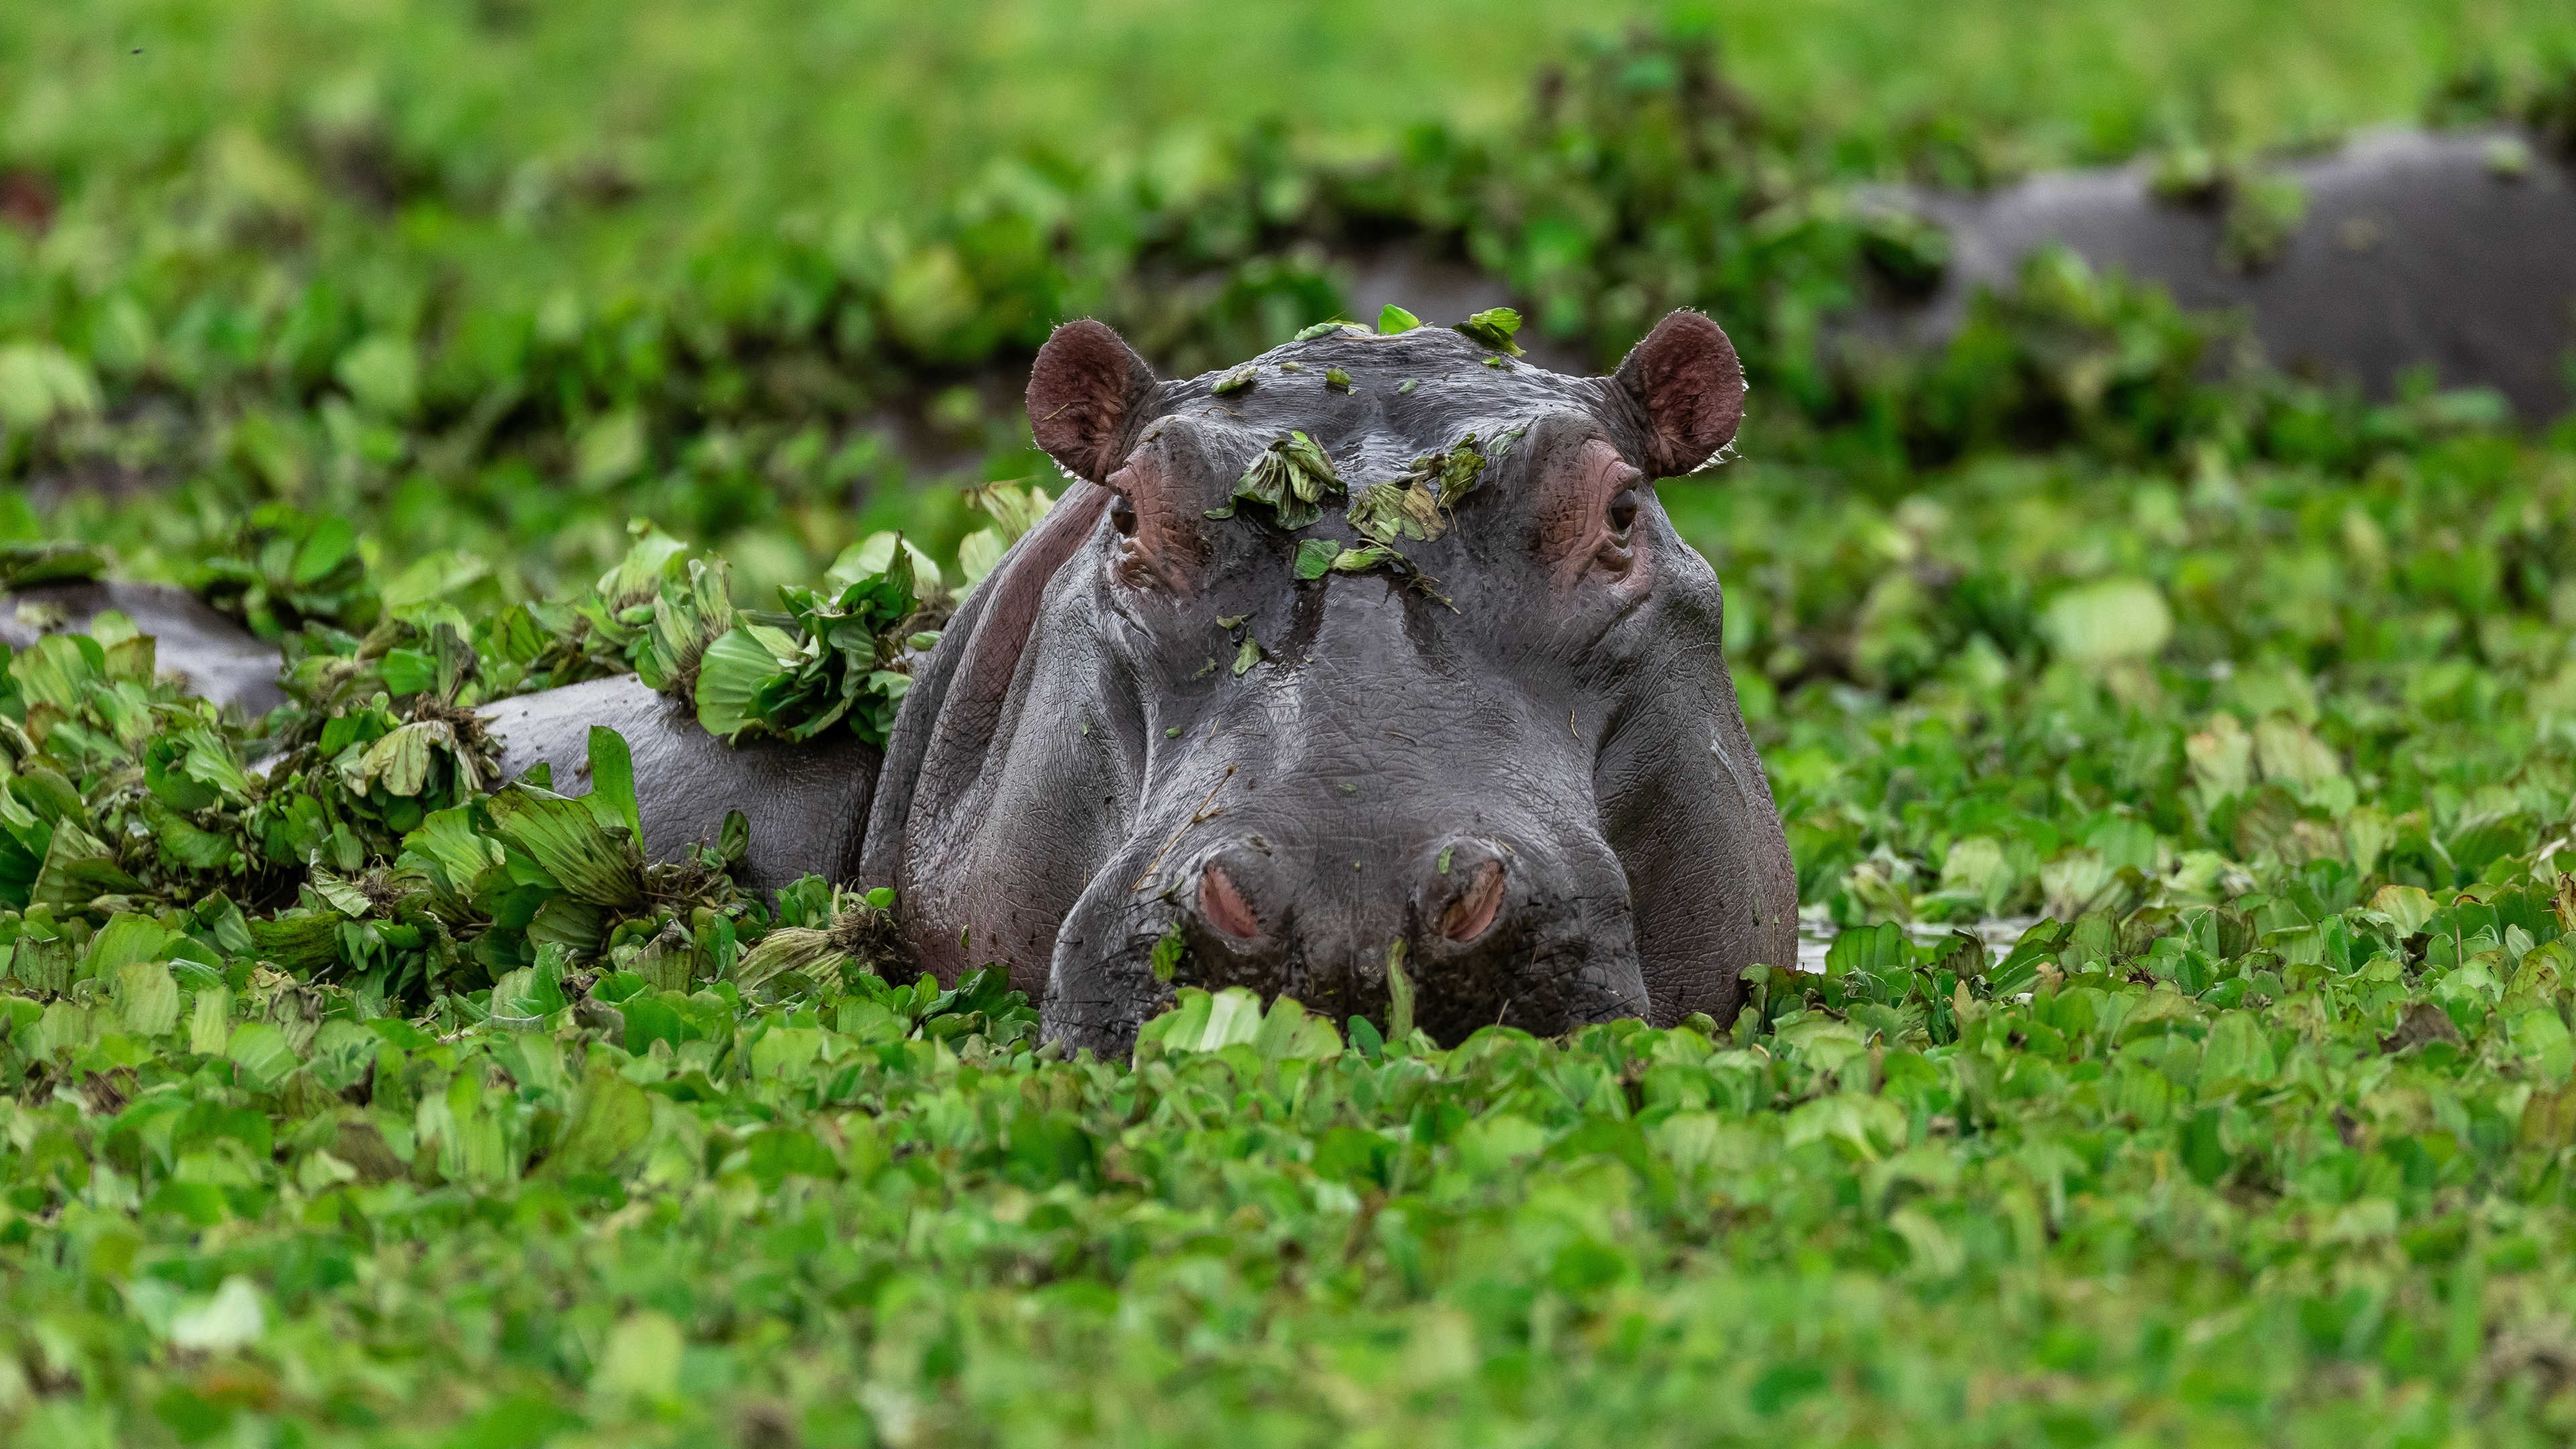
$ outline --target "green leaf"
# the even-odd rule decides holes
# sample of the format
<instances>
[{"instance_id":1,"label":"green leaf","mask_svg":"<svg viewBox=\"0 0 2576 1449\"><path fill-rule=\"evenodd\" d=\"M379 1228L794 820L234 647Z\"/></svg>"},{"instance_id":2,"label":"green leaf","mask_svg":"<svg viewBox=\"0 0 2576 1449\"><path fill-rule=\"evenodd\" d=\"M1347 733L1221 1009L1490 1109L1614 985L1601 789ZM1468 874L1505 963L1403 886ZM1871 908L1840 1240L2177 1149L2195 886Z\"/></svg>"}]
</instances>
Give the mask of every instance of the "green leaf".
<instances>
[{"instance_id":1,"label":"green leaf","mask_svg":"<svg viewBox=\"0 0 2576 1449\"><path fill-rule=\"evenodd\" d=\"M179 988L168 967L156 961L138 961L121 966L115 974L116 994L125 1029L131 1035L147 1038L163 1036L176 1028L179 1012Z\"/></svg>"},{"instance_id":2,"label":"green leaf","mask_svg":"<svg viewBox=\"0 0 2576 1449\"><path fill-rule=\"evenodd\" d=\"M1325 381L1328 388L1344 392L1352 392L1354 385L1352 377L1342 368L1337 366L1326 369Z\"/></svg>"},{"instance_id":3,"label":"green leaf","mask_svg":"<svg viewBox=\"0 0 2576 1449\"><path fill-rule=\"evenodd\" d=\"M422 825L403 837L403 853L398 863L425 870L439 889L458 901L472 898L486 874L505 863L502 849L475 827L469 806L429 813Z\"/></svg>"},{"instance_id":4,"label":"green leaf","mask_svg":"<svg viewBox=\"0 0 2576 1449\"><path fill-rule=\"evenodd\" d=\"M1412 1037L1415 1020L1415 989L1405 968L1406 942L1399 937L1388 949L1385 968L1389 1002L1386 1040L1395 1048L1403 1049Z\"/></svg>"},{"instance_id":5,"label":"green leaf","mask_svg":"<svg viewBox=\"0 0 2576 1449\"><path fill-rule=\"evenodd\" d=\"M629 911L643 904L638 843L613 836L604 829L586 801L561 796L520 781L491 797L485 806L497 834L510 845L525 853L552 881L577 900L593 905Z\"/></svg>"},{"instance_id":6,"label":"green leaf","mask_svg":"<svg viewBox=\"0 0 2576 1449\"><path fill-rule=\"evenodd\" d=\"M1150 954L1150 968L1155 980L1162 982L1172 981L1186 952L1186 942L1178 925L1174 923L1157 940Z\"/></svg>"},{"instance_id":7,"label":"green leaf","mask_svg":"<svg viewBox=\"0 0 2576 1449\"><path fill-rule=\"evenodd\" d=\"M224 1054L237 1067L244 1085L258 1091L272 1090L302 1065L283 1032L269 1022L247 1022L233 1029Z\"/></svg>"},{"instance_id":8,"label":"green leaf","mask_svg":"<svg viewBox=\"0 0 2576 1449\"><path fill-rule=\"evenodd\" d=\"M631 752L623 736L613 728L594 724L588 732L588 758L593 788L588 798L605 823L622 824L640 850L644 841L636 792Z\"/></svg>"},{"instance_id":9,"label":"green leaf","mask_svg":"<svg viewBox=\"0 0 2576 1449\"><path fill-rule=\"evenodd\" d=\"M1524 352L1513 339L1521 324L1521 318L1515 310L1507 307L1497 307L1478 312L1456 325L1454 329L1481 344L1509 356L1520 356Z\"/></svg>"},{"instance_id":10,"label":"green leaf","mask_svg":"<svg viewBox=\"0 0 2576 1449\"><path fill-rule=\"evenodd\" d=\"M1241 644L1232 666L1232 674L1238 678L1248 671L1267 653L1254 637L1247 633Z\"/></svg>"},{"instance_id":11,"label":"green leaf","mask_svg":"<svg viewBox=\"0 0 2576 1449\"><path fill-rule=\"evenodd\" d=\"M1251 388L1257 380L1257 367L1252 364L1244 364L1228 372L1211 384L1211 394L1218 397L1225 397Z\"/></svg>"},{"instance_id":12,"label":"green leaf","mask_svg":"<svg viewBox=\"0 0 2576 1449\"><path fill-rule=\"evenodd\" d=\"M1335 560L1343 550L1343 545L1336 540L1316 538L1300 541L1292 572L1298 581L1309 581L1320 578L1333 567Z\"/></svg>"},{"instance_id":13,"label":"green leaf","mask_svg":"<svg viewBox=\"0 0 2576 1449\"><path fill-rule=\"evenodd\" d=\"M609 1172L647 1139L652 1125L651 1099L643 1089L619 1076L606 1056L592 1056L576 1095L570 1121L544 1168L557 1175Z\"/></svg>"},{"instance_id":14,"label":"green leaf","mask_svg":"<svg viewBox=\"0 0 2576 1449\"><path fill-rule=\"evenodd\" d=\"M1299 331L1292 337L1292 342L1302 343L1333 334L1343 329L1346 324L1338 320L1313 323Z\"/></svg>"},{"instance_id":15,"label":"green leaf","mask_svg":"<svg viewBox=\"0 0 2576 1449\"><path fill-rule=\"evenodd\" d=\"M1419 318L1402 307L1389 303L1382 306L1377 325L1378 332L1383 335L1394 335L1415 329L1422 325Z\"/></svg>"},{"instance_id":16,"label":"green leaf","mask_svg":"<svg viewBox=\"0 0 2576 1449\"><path fill-rule=\"evenodd\" d=\"M785 672L776 652L748 627L736 627L707 647L696 679L695 700L699 722L710 733L730 741L765 723L757 712L757 703L765 687Z\"/></svg>"}]
</instances>

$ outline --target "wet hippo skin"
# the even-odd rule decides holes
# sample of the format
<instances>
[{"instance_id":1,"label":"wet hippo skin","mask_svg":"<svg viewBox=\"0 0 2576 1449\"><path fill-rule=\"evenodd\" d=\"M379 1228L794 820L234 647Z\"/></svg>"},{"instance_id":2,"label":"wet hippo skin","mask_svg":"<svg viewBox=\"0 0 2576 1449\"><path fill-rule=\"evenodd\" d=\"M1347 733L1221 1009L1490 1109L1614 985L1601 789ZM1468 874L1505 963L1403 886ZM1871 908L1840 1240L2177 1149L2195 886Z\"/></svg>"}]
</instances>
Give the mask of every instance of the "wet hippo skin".
<instances>
[{"instance_id":1,"label":"wet hippo skin","mask_svg":"<svg viewBox=\"0 0 2576 1449\"><path fill-rule=\"evenodd\" d=\"M843 729L800 744L765 739L731 746L701 729L691 709L624 675L497 701L478 711L498 738L504 778L514 778L541 762L549 765L555 790L572 796L588 793L588 731L595 724L619 730L631 751L648 856L667 859L693 844L716 841L727 811L740 809L751 823L749 850L735 878L755 890L774 890L808 873L845 881L854 870L878 770L879 752Z\"/></svg>"}]
</instances>

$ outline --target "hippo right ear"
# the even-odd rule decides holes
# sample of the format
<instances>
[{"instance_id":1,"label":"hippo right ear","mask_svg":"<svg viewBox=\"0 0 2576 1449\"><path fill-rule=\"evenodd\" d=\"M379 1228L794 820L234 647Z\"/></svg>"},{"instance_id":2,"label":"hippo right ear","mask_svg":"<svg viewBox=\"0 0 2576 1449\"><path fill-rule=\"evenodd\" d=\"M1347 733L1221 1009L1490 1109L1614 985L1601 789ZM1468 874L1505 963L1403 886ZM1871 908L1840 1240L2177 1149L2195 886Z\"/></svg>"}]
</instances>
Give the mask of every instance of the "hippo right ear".
<instances>
[{"instance_id":1,"label":"hippo right ear","mask_svg":"<svg viewBox=\"0 0 2576 1449\"><path fill-rule=\"evenodd\" d=\"M1669 314L1624 358L1614 381L1643 412L1649 427L1642 461L1656 477L1674 477L1691 472L1734 439L1743 414L1746 389L1740 362L1722 327L1702 313L1682 308Z\"/></svg>"},{"instance_id":2,"label":"hippo right ear","mask_svg":"<svg viewBox=\"0 0 2576 1449\"><path fill-rule=\"evenodd\" d=\"M1064 324L1055 330L1036 358L1027 392L1028 409L1037 443L1071 473L1096 482L1104 481L1121 463L1116 444L1135 419L1135 412L1157 383L1151 368L1114 330L1099 321L1086 319Z\"/></svg>"}]
</instances>

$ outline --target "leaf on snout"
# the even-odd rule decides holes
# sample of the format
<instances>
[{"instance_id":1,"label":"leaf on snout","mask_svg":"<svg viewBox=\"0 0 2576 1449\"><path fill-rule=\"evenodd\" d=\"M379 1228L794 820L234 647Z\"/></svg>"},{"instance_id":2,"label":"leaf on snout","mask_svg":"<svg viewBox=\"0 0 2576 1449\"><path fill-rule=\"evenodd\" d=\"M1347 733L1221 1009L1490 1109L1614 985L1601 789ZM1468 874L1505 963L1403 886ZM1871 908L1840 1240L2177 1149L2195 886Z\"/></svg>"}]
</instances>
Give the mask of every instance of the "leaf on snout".
<instances>
[{"instance_id":1,"label":"leaf on snout","mask_svg":"<svg viewBox=\"0 0 2576 1449\"><path fill-rule=\"evenodd\" d=\"M1229 372L1210 386L1212 395L1222 397L1246 390L1252 387L1257 379L1257 368L1252 364L1247 363Z\"/></svg>"},{"instance_id":2,"label":"leaf on snout","mask_svg":"<svg viewBox=\"0 0 2576 1449\"><path fill-rule=\"evenodd\" d=\"M1345 324L1337 320L1314 323L1302 329L1294 335L1293 342L1305 342L1329 335L1341 329Z\"/></svg>"},{"instance_id":3,"label":"leaf on snout","mask_svg":"<svg viewBox=\"0 0 2576 1449\"><path fill-rule=\"evenodd\" d=\"M1390 302L1382 307L1377 330L1382 335L1393 335L1412 330L1422 325L1419 318L1407 310Z\"/></svg>"},{"instance_id":4,"label":"leaf on snout","mask_svg":"<svg viewBox=\"0 0 2576 1449\"><path fill-rule=\"evenodd\" d=\"M1244 674L1260 660L1266 652L1254 637L1247 633L1233 662L1232 673L1238 677Z\"/></svg>"},{"instance_id":5,"label":"leaf on snout","mask_svg":"<svg viewBox=\"0 0 2576 1449\"><path fill-rule=\"evenodd\" d=\"M1327 369L1325 379L1328 388L1348 393L1353 390L1354 384L1350 375L1342 368L1336 366Z\"/></svg>"}]
</instances>

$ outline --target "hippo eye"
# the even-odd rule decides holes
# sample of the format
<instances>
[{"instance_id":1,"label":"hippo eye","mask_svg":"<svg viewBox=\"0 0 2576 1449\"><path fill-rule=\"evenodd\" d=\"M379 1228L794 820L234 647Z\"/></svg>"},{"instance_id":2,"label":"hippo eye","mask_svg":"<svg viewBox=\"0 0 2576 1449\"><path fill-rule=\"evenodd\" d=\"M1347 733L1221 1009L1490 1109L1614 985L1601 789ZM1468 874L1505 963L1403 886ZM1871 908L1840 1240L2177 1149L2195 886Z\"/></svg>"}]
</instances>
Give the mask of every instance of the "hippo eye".
<instances>
[{"instance_id":1,"label":"hippo eye","mask_svg":"<svg viewBox=\"0 0 2576 1449\"><path fill-rule=\"evenodd\" d=\"M1606 510L1607 525L1613 533L1624 535L1630 531L1639 512L1640 500L1635 490L1623 490L1610 500Z\"/></svg>"},{"instance_id":2,"label":"hippo eye","mask_svg":"<svg viewBox=\"0 0 2576 1449\"><path fill-rule=\"evenodd\" d=\"M1132 501L1123 495L1113 495L1109 516L1114 528L1121 536L1134 537L1138 526L1138 517Z\"/></svg>"}]
</instances>

